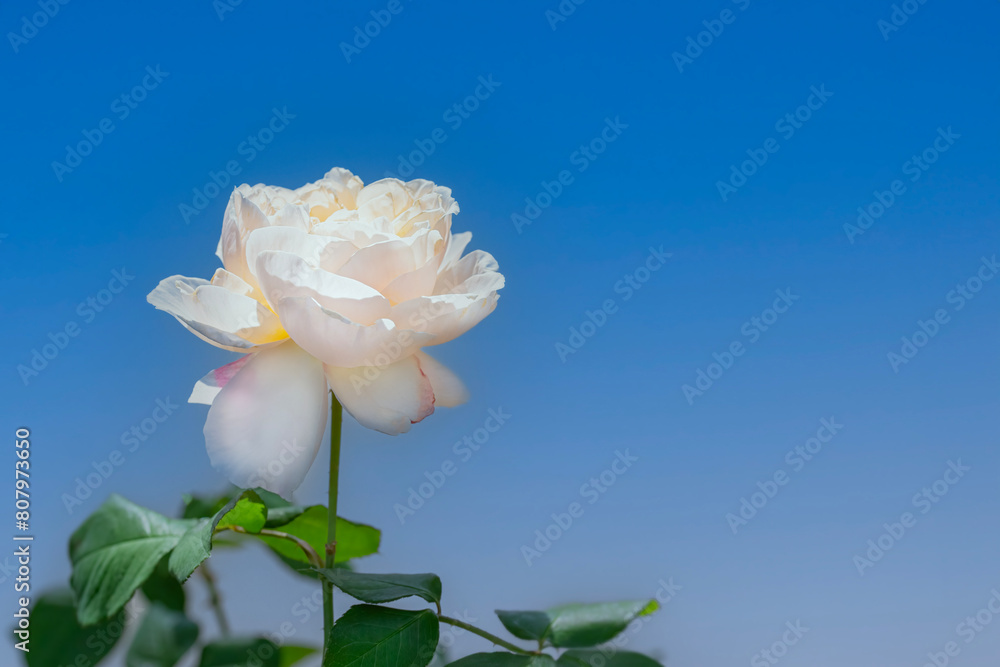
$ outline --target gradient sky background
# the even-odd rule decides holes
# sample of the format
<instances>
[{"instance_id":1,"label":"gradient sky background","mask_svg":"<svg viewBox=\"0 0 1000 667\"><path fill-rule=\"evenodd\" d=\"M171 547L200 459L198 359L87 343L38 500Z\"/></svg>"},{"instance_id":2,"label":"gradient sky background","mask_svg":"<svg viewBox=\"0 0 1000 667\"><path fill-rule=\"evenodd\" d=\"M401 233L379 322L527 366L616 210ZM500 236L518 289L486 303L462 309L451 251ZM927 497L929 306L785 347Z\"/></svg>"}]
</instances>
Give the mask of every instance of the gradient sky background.
<instances>
[{"instance_id":1,"label":"gradient sky background","mask_svg":"<svg viewBox=\"0 0 1000 667\"><path fill-rule=\"evenodd\" d=\"M383 528L383 552L360 565L372 571L435 571L445 577L445 609L499 630L491 610L651 596L669 578L683 588L628 646L658 652L670 667L746 665L797 619L810 630L781 662L789 666L915 667L956 639L962 667L994 665L1000 650L1000 618L964 644L955 628L1000 590L998 407L1000 280L993 280L958 312L946 296L1000 251L997 2L928 2L885 40L877 22L891 18L891 2L585 3L553 30L546 15L558 2L437 3L402 0L403 11L348 64L339 46L387 3L243 3L222 17L207 1L68 3L26 43L0 47L5 88L2 233L4 365L0 387L4 429L32 428L36 587L60 584L68 578L67 537L112 491L163 512L175 512L181 492L224 489L203 451L204 406L183 404L195 380L234 356L202 343L144 300L159 280L174 273L210 278L228 189L186 224L178 208L232 159L243 168L238 181L296 187L340 165L374 182L441 126L448 135L415 174L452 187L462 208L453 225L496 256L508 281L497 311L476 329L436 352L467 381L474 398L460 409L443 409L398 439L346 424L341 514ZM312 585L285 573L263 550L212 557L235 627L262 633L292 619L302 638L319 639L320 616L300 626L290 610ZM530 568L520 550L625 448L640 459ZM845 427L735 536L724 517L786 464L784 457L831 417ZM680 389L742 334L743 324L770 306L780 288L800 297L692 406ZM71 515L60 500L167 397L180 408ZM402 526L392 507L450 458L460 470ZM852 560L907 510L919 519L883 559L861 576ZM518 233L510 218L565 168L576 179L535 222ZM897 178L907 190L867 232L850 242L843 226ZM771 136L781 148L725 202L715 184ZM896 374L886 357L941 307L951 320ZM70 321L82 331L27 387L16 370ZM563 364L554 347L609 297L620 309ZM499 406L512 417L470 461L460 463L451 448ZM51 165L107 116L116 128L60 183ZM957 460L972 469L925 515L910 500ZM680 73L672 57L726 8L736 19ZM674 254L627 302L614 284L644 262L650 245ZM147 65L170 73L124 120L111 109L113 100L141 82ZM136 278L89 323L76 310L123 267ZM570 156L618 117L628 128L581 174ZM949 127L961 136L916 182L902 166ZM250 163L237 147L267 124L275 107L295 117ZM806 102L814 85L834 94L788 139L774 123ZM501 84L456 130L442 114L474 92L481 75ZM37 4L17 1L0 8L2 32L18 32ZM302 502L323 502L326 448L297 497ZM194 581L191 586L209 637L217 633ZM458 651L490 650L488 643L465 636ZM0 607L14 610L9 578ZM16 659L4 641L0 662Z\"/></svg>"}]
</instances>

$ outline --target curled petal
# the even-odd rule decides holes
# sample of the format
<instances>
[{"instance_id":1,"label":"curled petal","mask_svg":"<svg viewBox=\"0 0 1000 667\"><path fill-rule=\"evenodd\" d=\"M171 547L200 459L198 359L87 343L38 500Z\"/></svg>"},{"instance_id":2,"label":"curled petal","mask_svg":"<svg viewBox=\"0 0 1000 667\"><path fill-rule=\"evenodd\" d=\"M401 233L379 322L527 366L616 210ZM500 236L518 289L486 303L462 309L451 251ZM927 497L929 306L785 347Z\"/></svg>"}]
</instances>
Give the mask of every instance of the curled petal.
<instances>
[{"instance_id":1,"label":"curled petal","mask_svg":"<svg viewBox=\"0 0 1000 667\"><path fill-rule=\"evenodd\" d=\"M462 254L472 238L472 232L464 232L453 234L449 237L448 244L444 254L440 268L442 272L453 267L460 259Z\"/></svg>"},{"instance_id":2,"label":"curled petal","mask_svg":"<svg viewBox=\"0 0 1000 667\"><path fill-rule=\"evenodd\" d=\"M391 435L395 435L409 431L412 423L419 422L434 411L435 395L428 377L421 370L420 364L413 355L385 367L344 368L325 366L326 376L331 388L346 410L363 426Z\"/></svg>"},{"instance_id":3,"label":"curled petal","mask_svg":"<svg viewBox=\"0 0 1000 667\"><path fill-rule=\"evenodd\" d=\"M251 297L201 279L178 276L172 276L163 280L146 298L155 307L172 315L188 329L207 342L229 351L245 351L255 346L270 343L287 337L276 315L268 308ZM236 276L226 273L219 280L238 286L247 284Z\"/></svg>"},{"instance_id":4,"label":"curled petal","mask_svg":"<svg viewBox=\"0 0 1000 667\"><path fill-rule=\"evenodd\" d=\"M328 409L327 384L322 365L291 342L252 354L220 389L212 404L204 429L208 454L212 465L240 488L261 487L287 498L300 485L317 454L326 428Z\"/></svg>"}]
</instances>

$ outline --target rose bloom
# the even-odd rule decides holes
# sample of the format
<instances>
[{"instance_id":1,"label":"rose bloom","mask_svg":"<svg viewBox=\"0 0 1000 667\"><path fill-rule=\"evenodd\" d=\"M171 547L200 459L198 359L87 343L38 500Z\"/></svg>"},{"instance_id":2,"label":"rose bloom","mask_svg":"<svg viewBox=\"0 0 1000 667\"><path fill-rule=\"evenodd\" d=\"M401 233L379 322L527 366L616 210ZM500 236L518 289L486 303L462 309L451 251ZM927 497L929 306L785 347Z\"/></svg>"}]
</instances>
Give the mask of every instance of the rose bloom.
<instances>
[{"instance_id":1,"label":"rose bloom","mask_svg":"<svg viewBox=\"0 0 1000 667\"><path fill-rule=\"evenodd\" d=\"M211 464L240 487L260 486L286 497L300 484L318 452L328 420L328 389L361 425L392 435L405 432L440 406L451 407L467 400L467 389L453 373L422 350L459 337L494 310L504 279L493 256L479 249L463 255L472 233L451 234L451 218L459 209L449 189L425 180L384 179L366 186L353 173L337 167L320 180L294 190L267 185L242 185L233 192L227 207L217 254L223 264L210 281L180 276L167 277L146 298L157 308L171 314L198 337L223 349L247 354L210 373L197 383L189 401L211 405L204 430Z\"/></svg>"}]
</instances>

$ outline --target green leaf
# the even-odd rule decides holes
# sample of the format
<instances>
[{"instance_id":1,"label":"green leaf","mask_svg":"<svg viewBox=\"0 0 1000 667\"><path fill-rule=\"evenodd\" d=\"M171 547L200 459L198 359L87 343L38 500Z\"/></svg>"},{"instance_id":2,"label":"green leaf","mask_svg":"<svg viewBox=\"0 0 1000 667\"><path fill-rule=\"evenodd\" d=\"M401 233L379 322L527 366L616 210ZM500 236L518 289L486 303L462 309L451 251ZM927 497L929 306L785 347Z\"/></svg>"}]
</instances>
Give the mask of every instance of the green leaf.
<instances>
[{"instance_id":1,"label":"green leaf","mask_svg":"<svg viewBox=\"0 0 1000 667\"><path fill-rule=\"evenodd\" d=\"M199 667L290 667L299 661L317 652L316 648L297 646L277 646L271 641L261 638L246 638L221 641L206 645L202 652Z\"/></svg>"},{"instance_id":2,"label":"green leaf","mask_svg":"<svg viewBox=\"0 0 1000 667\"><path fill-rule=\"evenodd\" d=\"M113 619L88 628L82 627L77 620L73 594L68 588L42 593L30 613L30 622L35 640L29 643L30 651L25 656L28 667L52 667L56 665L75 666L82 655L89 665L94 666L109 654L121 636L125 625L125 614L121 613Z\"/></svg>"},{"instance_id":3,"label":"green leaf","mask_svg":"<svg viewBox=\"0 0 1000 667\"><path fill-rule=\"evenodd\" d=\"M433 657L439 640L439 627L436 615L428 610L413 611L368 605L357 605L348 610L335 624L327 653L324 657L323 667L380 667L384 665L395 667L425 667Z\"/></svg>"},{"instance_id":4,"label":"green leaf","mask_svg":"<svg viewBox=\"0 0 1000 667\"><path fill-rule=\"evenodd\" d=\"M290 667L305 658L318 652L320 650L312 647L294 646L283 645L279 651L279 656L278 667Z\"/></svg>"},{"instance_id":5,"label":"green leaf","mask_svg":"<svg viewBox=\"0 0 1000 667\"><path fill-rule=\"evenodd\" d=\"M232 498L232 492L222 495L209 497L186 494L183 495L184 507L182 517L186 519L205 518L211 518L228 503Z\"/></svg>"},{"instance_id":6,"label":"green leaf","mask_svg":"<svg viewBox=\"0 0 1000 667\"><path fill-rule=\"evenodd\" d=\"M196 525L198 521L171 519L132 503L117 495L113 495L74 532L70 540L70 557L73 569L71 583L77 598L77 618L83 626L92 625L115 614L122 609L138 588L146 581L161 559L178 545L183 535Z\"/></svg>"},{"instance_id":7,"label":"green leaf","mask_svg":"<svg viewBox=\"0 0 1000 667\"><path fill-rule=\"evenodd\" d=\"M553 619L547 612L535 611L507 611L497 610L496 613L507 630L517 638L538 641L543 639L547 634L552 624Z\"/></svg>"},{"instance_id":8,"label":"green leaf","mask_svg":"<svg viewBox=\"0 0 1000 667\"><path fill-rule=\"evenodd\" d=\"M143 583L141 589L146 598L151 602L160 602L170 609L184 612L186 603L186 598L183 586L170 572L168 566L168 557L164 557L157 565L150 577Z\"/></svg>"},{"instance_id":9,"label":"green leaf","mask_svg":"<svg viewBox=\"0 0 1000 667\"><path fill-rule=\"evenodd\" d=\"M173 667L194 644L199 634L199 628L182 612L170 609L157 602L149 607L126 655L125 661L127 667Z\"/></svg>"},{"instance_id":10,"label":"green leaf","mask_svg":"<svg viewBox=\"0 0 1000 667\"><path fill-rule=\"evenodd\" d=\"M500 620L508 630L518 638L539 641L546 641L555 647L590 647L609 641L622 632L634 619L654 613L660 606L655 600L611 603L565 605L543 612L497 611Z\"/></svg>"},{"instance_id":11,"label":"green leaf","mask_svg":"<svg viewBox=\"0 0 1000 667\"><path fill-rule=\"evenodd\" d=\"M249 533L257 533L266 524L267 510L257 493L249 489L232 499L210 519L197 519L195 524L184 535L171 554L169 564L170 571L181 582L186 581L202 562L210 556L215 530L236 526L242 527Z\"/></svg>"},{"instance_id":12,"label":"green leaf","mask_svg":"<svg viewBox=\"0 0 1000 667\"><path fill-rule=\"evenodd\" d=\"M267 508L257 493L252 490L242 492L237 498L226 505L215 516L216 529L220 530L236 526L241 527L249 533L257 533L266 525L268 514Z\"/></svg>"},{"instance_id":13,"label":"green leaf","mask_svg":"<svg viewBox=\"0 0 1000 667\"><path fill-rule=\"evenodd\" d=\"M451 663L450 666L463 667L553 667L558 663L547 655L522 655L510 653L494 652L496 653L480 653L471 655Z\"/></svg>"},{"instance_id":14,"label":"green leaf","mask_svg":"<svg viewBox=\"0 0 1000 667\"><path fill-rule=\"evenodd\" d=\"M623 651L611 651L607 653L600 651L588 651L572 650L564 653L558 660L559 667L593 667L597 665L604 667L663 667L660 663L647 656L638 653Z\"/></svg>"},{"instance_id":15,"label":"green leaf","mask_svg":"<svg viewBox=\"0 0 1000 667\"><path fill-rule=\"evenodd\" d=\"M374 574L354 572L340 568L318 570L322 576L344 592L361 601L371 603L385 603L411 596L418 596L431 603L440 603L442 592L442 584L440 578L434 574Z\"/></svg>"}]
</instances>

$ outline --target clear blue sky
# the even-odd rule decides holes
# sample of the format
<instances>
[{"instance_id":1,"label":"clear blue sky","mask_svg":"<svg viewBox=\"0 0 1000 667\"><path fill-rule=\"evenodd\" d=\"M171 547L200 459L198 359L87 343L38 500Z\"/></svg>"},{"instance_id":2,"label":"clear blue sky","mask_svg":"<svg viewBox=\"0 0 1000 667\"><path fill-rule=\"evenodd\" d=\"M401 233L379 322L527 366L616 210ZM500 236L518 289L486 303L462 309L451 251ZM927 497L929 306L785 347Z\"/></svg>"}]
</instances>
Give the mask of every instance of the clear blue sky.
<instances>
[{"instance_id":1,"label":"clear blue sky","mask_svg":"<svg viewBox=\"0 0 1000 667\"><path fill-rule=\"evenodd\" d=\"M346 425L342 514L383 528L383 553L364 564L375 571L435 571L445 576L445 609L498 629L491 610L654 595L663 579L683 587L629 646L659 652L671 667L751 665L797 621L809 629L780 661L792 667L921 665L952 640L962 649L954 664L985 667L1000 651L1000 617L971 635L959 626L1000 590L998 407L1000 280L975 282L1000 250L997 2L913 2L905 23L887 2L777 3L758 0L631 4L590 0L557 21L558 1L491 4L410 1L348 4L245 2L222 14L210 1L159 4L76 0L32 30L37 2L6 2L0 12L0 64L5 88L2 233L4 365L0 387L4 429L29 425L34 439L35 585L56 585L68 578L67 536L112 491L168 513L182 492L223 488L203 449L204 406L183 403L196 379L233 356L201 343L144 299L168 274L210 277L227 194L196 196L233 160L241 182L298 186L342 165L369 182L401 169L417 150L415 175L452 187L462 209L454 225L496 256L508 281L498 308L483 324L438 352L473 390L469 405L439 412L398 439ZM311 586L281 572L265 553L213 556L236 626L260 632L279 625ZM158 399L179 405L71 515L61 499L153 414ZM459 471L402 525L394 507L448 459ZM530 567L521 551L574 501L584 512ZM68 326L78 334L26 385L17 369ZM500 407L511 417L471 458L452 449ZM908 511L911 526L871 568L854 560ZM611 466L618 450L637 458L605 493L580 489ZM373 12L390 20L364 48L344 54ZM744 525L733 521L759 485L775 493ZM323 500L322 463L299 492L304 503ZM823 418L843 426L806 461ZM108 303L99 303L116 270L135 277ZM536 214L525 198L545 206L531 223L516 225L511 214ZM97 138L101 142L78 161L66 149ZM876 213L894 201L857 234L858 207ZM610 299L602 327L581 326ZM646 272L651 247L672 255ZM460 650L488 650L484 642L463 637ZM298 628L318 638L318 616ZM14 606L6 581L2 609ZM571 326L593 336L571 340Z\"/></svg>"}]
</instances>

